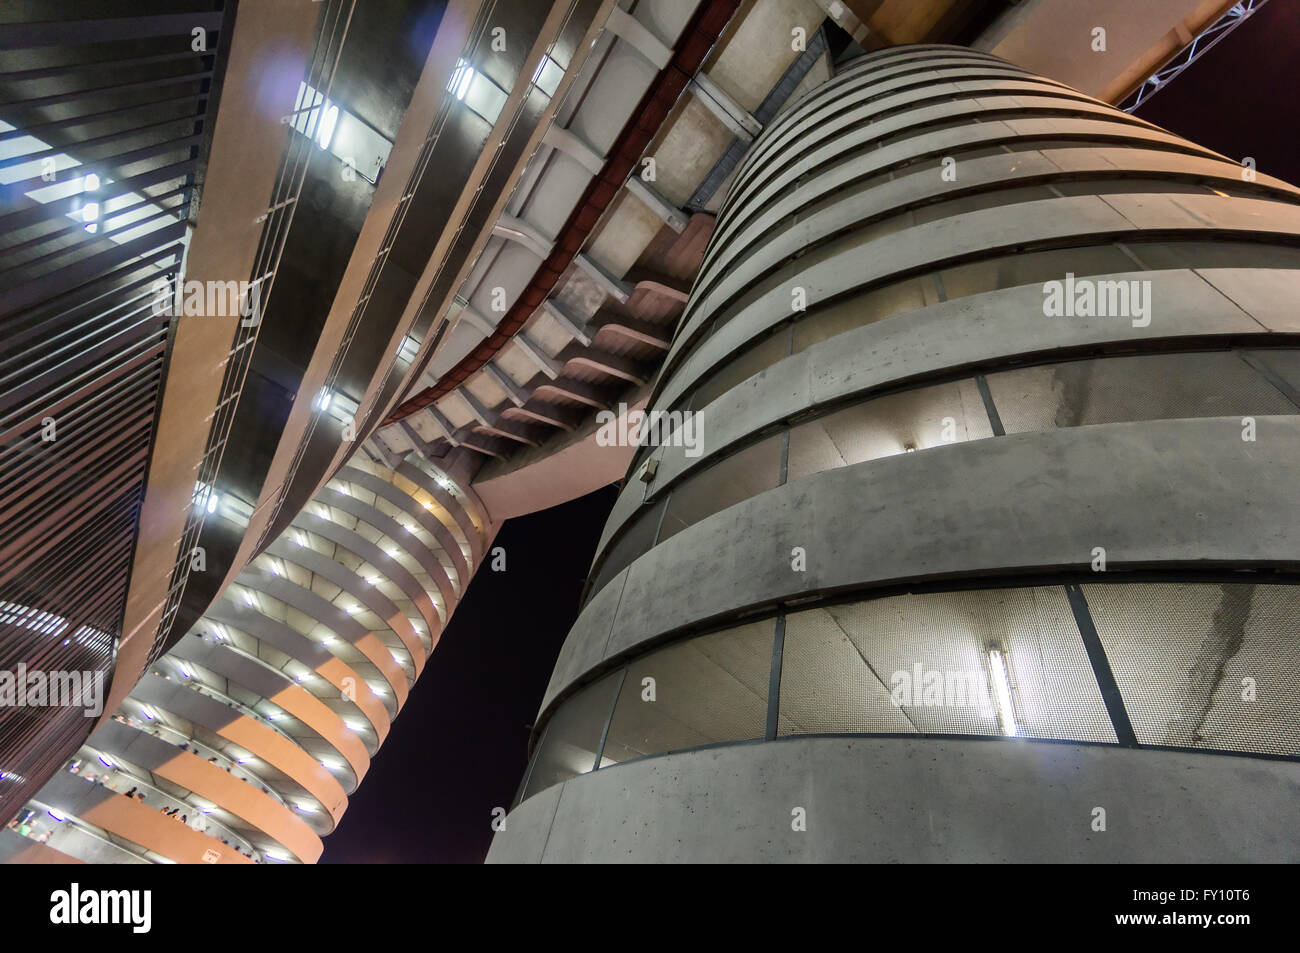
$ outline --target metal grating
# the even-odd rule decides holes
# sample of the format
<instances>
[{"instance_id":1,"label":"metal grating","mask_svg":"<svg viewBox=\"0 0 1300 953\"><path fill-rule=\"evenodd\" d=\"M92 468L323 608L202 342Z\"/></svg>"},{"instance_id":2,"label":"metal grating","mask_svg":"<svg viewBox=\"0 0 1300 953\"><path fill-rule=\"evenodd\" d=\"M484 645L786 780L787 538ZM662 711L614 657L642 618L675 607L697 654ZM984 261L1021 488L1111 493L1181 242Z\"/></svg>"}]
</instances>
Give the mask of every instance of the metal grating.
<instances>
[{"instance_id":1,"label":"metal grating","mask_svg":"<svg viewBox=\"0 0 1300 953\"><path fill-rule=\"evenodd\" d=\"M774 622L770 619L679 642L641 657L628 666L601 755L600 767L644 756L720 743L763 738L767 715Z\"/></svg>"},{"instance_id":2,"label":"metal grating","mask_svg":"<svg viewBox=\"0 0 1300 953\"><path fill-rule=\"evenodd\" d=\"M622 673L617 671L575 694L549 723L525 779L522 799L569 778L592 771L595 767L604 728L621 685Z\"/></svg>"},{"instance_id":3,"label":"metal grating","mask_svg":"<svg viewBox=\"0 0 1300 953\"><path fill-rule=\"evenodd\" d=\"M892 597L806 611L787 616L781 678L779 734L834 733L918 733L1003 735L1113 743L1117 740L1064 591L1057 586L1013 589L961 591ZM996 649L1004 663L1014 727L1001 722L992 650Z\"/></svg>"},{"instance_id":4,"label":"metal grating","mask_svg":"<svg viewBox=\"0 0 1300 953\"><path fill-rule=\"evenodd\" d=\"M1104 647L1139 744L1267 753L1294 757L1300 754L1300 690L1294 673L1300 668L1300 645L1295 636L1300 612L1300 586L1235 584L1161 584L1089 585L1083 587L1098 634Z\"/></svg>"},{"instance_id":5,"label":"metal grating","mask_svg":"<svg viewBox=\"0 0 1300 953\"><path fill-rule=\"evenodd\" d=\"M986 381L1007 434L1137 420L1184 419L1296 413L1296 408L1288 398L1234 352L1219 352L1143 355L1079 361L1017 369L989 375Z\"/></svg>"},{"instance_id":6,"label":"metal grating","mask_svg":"<svg viewBox=\"0 0 1300 953\"><path fill-rule=\"evenodd\" d=\"M168 318L154 313L152 285L180 270L202 170L206 114L214 103L226 17L220 2L180 2L167 15L35 20L57 14L61 5L10 5L0 12L0 449L0 672L72 673L108 684L119 637L168 342ZM22 708L9 701L0 710L0 814L7 818L81 742L94 724L79 705L32 703ZM128 4L102 4L97 12L130 12ZM204 30L204 48L196 52L194 30Z\"/></svg>"}]
</instances>

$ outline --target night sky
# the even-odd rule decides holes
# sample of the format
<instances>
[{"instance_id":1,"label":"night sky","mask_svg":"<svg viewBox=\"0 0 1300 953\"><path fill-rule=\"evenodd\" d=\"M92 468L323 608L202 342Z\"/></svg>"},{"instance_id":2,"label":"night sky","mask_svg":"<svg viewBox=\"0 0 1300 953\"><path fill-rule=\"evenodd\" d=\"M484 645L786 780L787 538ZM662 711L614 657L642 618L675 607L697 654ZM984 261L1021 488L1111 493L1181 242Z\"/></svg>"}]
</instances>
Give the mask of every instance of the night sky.
<instances>
[{"instance_id":1,"label":"night sky","mask_svg":"<svg viewBox=\"0 0 1300 953\"><path fill-rule=\"evenodd\" d=\"M570 503L506 523L496 540L507 552L507 572L493 573L485 566L477 574L337 830L325 840L323 863L482 862L491 841L491 808L510 806L523 772L528 735L558 651L577 614L578 601L599 534L616 495L613 486ZM1300 48L1300 1L1273 0L1141 108L1137 115L1232 158L1255 157L1258 171L1300 184L1300 113L1296 91L1296 50Z\"/></svg>"},{"instance_id":2,"label":"night sky","mask_svg":"<svg viewBox=\"0 0 1300 953\"><path fill-rule=\"evenodd\" d=\"M465 595L335 833L326 838L322 863L481 862L491 841L492 807L510 808L525 767L529 732L560 648L577 614L578 602L598 538L617 494L611 486L569 503L505 523L493 544L506 550L506 572L492 572L486 559Z\"/></svg>"}]
</instances>

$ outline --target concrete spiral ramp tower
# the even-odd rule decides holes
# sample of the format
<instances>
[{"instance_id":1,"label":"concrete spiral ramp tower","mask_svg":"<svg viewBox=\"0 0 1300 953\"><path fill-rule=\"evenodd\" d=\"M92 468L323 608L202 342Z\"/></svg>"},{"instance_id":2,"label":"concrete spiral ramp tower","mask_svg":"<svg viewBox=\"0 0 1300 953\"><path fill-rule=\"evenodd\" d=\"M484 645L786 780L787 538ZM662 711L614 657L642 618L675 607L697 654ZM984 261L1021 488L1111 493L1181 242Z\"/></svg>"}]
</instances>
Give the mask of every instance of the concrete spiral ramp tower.
<instances>
[{"instance_id":1,"label":"concrete spiral ramp tower","mask_svg":"<svg viewBox=\"0 0 1300 953\"><path fill-rule=\"evenodd\" d=\"M1297 476L1300 472L1300 192L1058 83L969 48L911 45L864 56L812 91L764 131L738 171L648 407L693 414L701 443L680 440L638 452L598 548L586 603L563 649L539 714L530 769L491 861L1100 861L1300 860L1300 687Z\"/></svg>"}]
</instances>

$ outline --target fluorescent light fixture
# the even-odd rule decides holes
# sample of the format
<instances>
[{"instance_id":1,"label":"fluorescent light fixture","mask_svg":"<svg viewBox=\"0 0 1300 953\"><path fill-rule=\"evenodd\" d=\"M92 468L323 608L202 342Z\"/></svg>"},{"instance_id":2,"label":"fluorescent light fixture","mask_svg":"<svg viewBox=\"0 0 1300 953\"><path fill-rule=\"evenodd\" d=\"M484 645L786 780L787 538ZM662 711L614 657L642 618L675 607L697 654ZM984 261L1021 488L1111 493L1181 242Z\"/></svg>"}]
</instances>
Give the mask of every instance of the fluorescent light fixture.
<instances>
[{"instance_id":1,"label":"fluorescent light fixture","mask_svg":"<svg viewBox=\"0 0 1300 953\"><path fill-rule=\"evenodd\" d=\"M989 662L994 685L994 692L1003 732L1005 736L1017 736L1018 730L1015 718L1005 657L1000 649L991 647L988 651Z\"/></svg>"},{"instance_id":2,"label":"fluorescent light fixture","mask_svg":"<svg viewBox=\"0 0 1300 953\"><path fill-rule=\"evenodd\" d=\"M51 808L46 812L58 822L62 822L67 819L64 814L56 808Z\"/></svg>"},{"instance_id":3,"label":"fluorescent light fixture","mask_svg":"<svg viewBox=\"0 0 1300 953\"><path fill-rule=\"evenodd\" d=\"M324 97L323 92L304 82L300 84L291 119L294 130L315 142L320 150L327 152L352 168L367 181L375 183L391 152L393 143L359 117Z\"/></svg>"},{"instance_id":4,"label":"fluorescent light fixture","mask_svg":"<svg viewBox=\"0 0 1300 953\"><path fill-rule=\"evenodd\" d=\"M36 178L47 171L47 163L51 163L59 181L41 185L24 193L25 197L42 204L66 199L89 192L97 192L112 181L93 172L79 173L74 172L82 163L48 143L35 137L0 119L0 132L8 135L0 145L0 161L10 163L0 170L0 185L10 185ZM157 216L153 222L145 221L164 209L145 195L134 192L124 192L103 198L88 219L85 204L64 213L91 234L98 232L99 221L111 217L115 229L105 237L117 244L133 240L167 225L168 216ZM40 159L28 158L33 154L57 152ZM15 164L9 160L23 160Z\"/></svg>"},{"instance_id":5,"label":"fluorescent light fixture","mask_svg":"<svg viewBox=\"0 0 1300 953\"><path fill-rule=\"evenodd\" d=\"M303 813L310 814L317 813L317 808L311 804L305 803L299 803L295 805L297 810Z\"/></svg>"},{"instance_id":6,"label":"fluorescent light fixture","mask_svg":"<svg viewBox=\"0 0 1300 953\"><path fill-rule=\"evenodd\" d=\"M549 97L553 97L564 74L564 71L557 62L545 54L539 62L531 81Z\"/></svg>"},{"instance_id":7,"label":"fluorescent light fixture","mask_svg":"<svg viewBox=\"0 0 1300 953\"><path fill-rule=\"evenodd\" d=\"M193 503L199 510L211 513L215 511L219 501L219 494L215 493L215 487L202 481L197 481L193 497Z\"/></svg>"},{"instance_id":8,"label":"fluorescent light fixture","mask_svg":"<svg viewBox=\"0 0 1300 953\"><path fill-rule=\"evenodd\" d=\"M339 109L337 105L329 104L327 100L327 105L322 119L317 137L318 146L322 149L328 149L332 140L339 116Z\"/></svg>"},{"instance_id":9,"label":"fluorescent light fixture","mask_svg":"<svg viewBox=\"0 0 1300 953\"><path fill-rule=\"evenodd\" d=\"M108 767L116 767L115 763L112 759L104 756L102 754L98 756L101 763Z\"/></svg>"},{"instance_id":10,"label":"fluorescent light fixture","mask_svg":"<svg viewBox=\"0 0 1300 953\"><path fill-rule=\"evenodd\" d=\"M455 95L458 100L463 100L476 74L473 68L463 58L458 60L448 84L447 89Z\"/></svg>"},{"instance_id":11,"label":"fluorescent light fixture","mask_svg":"<svg viewBox=\"0 0 1300 953\"><path fill-rule=\"evenodd\" d=\"M254 601L250 592L245 590L242 594L243 601L246 605L250 606L254 606Z\"/></svg>"},{"instance_id":12,"label":"fluorescent light fixture","mask_svg":"<svg viewBox=\"0 0 1300 953\"><path fill-rule=\"evenodd\" d=\"M330 406L333 396L328 388L322 388L313 405L319 410L326 410Z\"/></svg>"}]
</instances>

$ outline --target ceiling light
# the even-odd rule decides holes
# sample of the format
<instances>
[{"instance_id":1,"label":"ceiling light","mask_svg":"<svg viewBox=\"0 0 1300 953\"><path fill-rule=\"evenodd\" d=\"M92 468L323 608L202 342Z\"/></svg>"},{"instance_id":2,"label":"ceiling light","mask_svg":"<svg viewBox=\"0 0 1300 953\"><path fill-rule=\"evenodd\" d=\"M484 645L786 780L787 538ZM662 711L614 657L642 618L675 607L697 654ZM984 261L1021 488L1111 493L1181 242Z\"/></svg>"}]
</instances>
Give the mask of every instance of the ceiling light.
<instances>
[{"instance_id":1,"label":"ceiling light","mask_svg":"<svg viewBox=\"0 0 1300 953\"><path fill-rule=\"evenodd\" d=\"M1016 736L1018 732L1014 714L1008 674L1003 652L997 648L989 648L988 655L993 681L995 698L998 706L999 716L1004 736Z\"/></svg>"},{"instance_id":2,"label":"ceiling light","mask_svg":"<svg viewBox=\"0 0 1300 953\"><path fill-rule=\"evenodd\" d=\"M339 117L339 109L337 105L328 105L320 122L320 127L317 138L318 144L321 149L328 149L330 145Z\"/></svg>"},{"instance_id":3,"label":"ceiling light","mask_svg":"<svg viewBox=\"0 0 1300 953\"><path fill-rule=\"evenodd\" d=\"M448 84L447 89L452 92L458 100L463 100L475 76L475 72L464 59L458 59Z\"/></svg>"}]
</instances>

